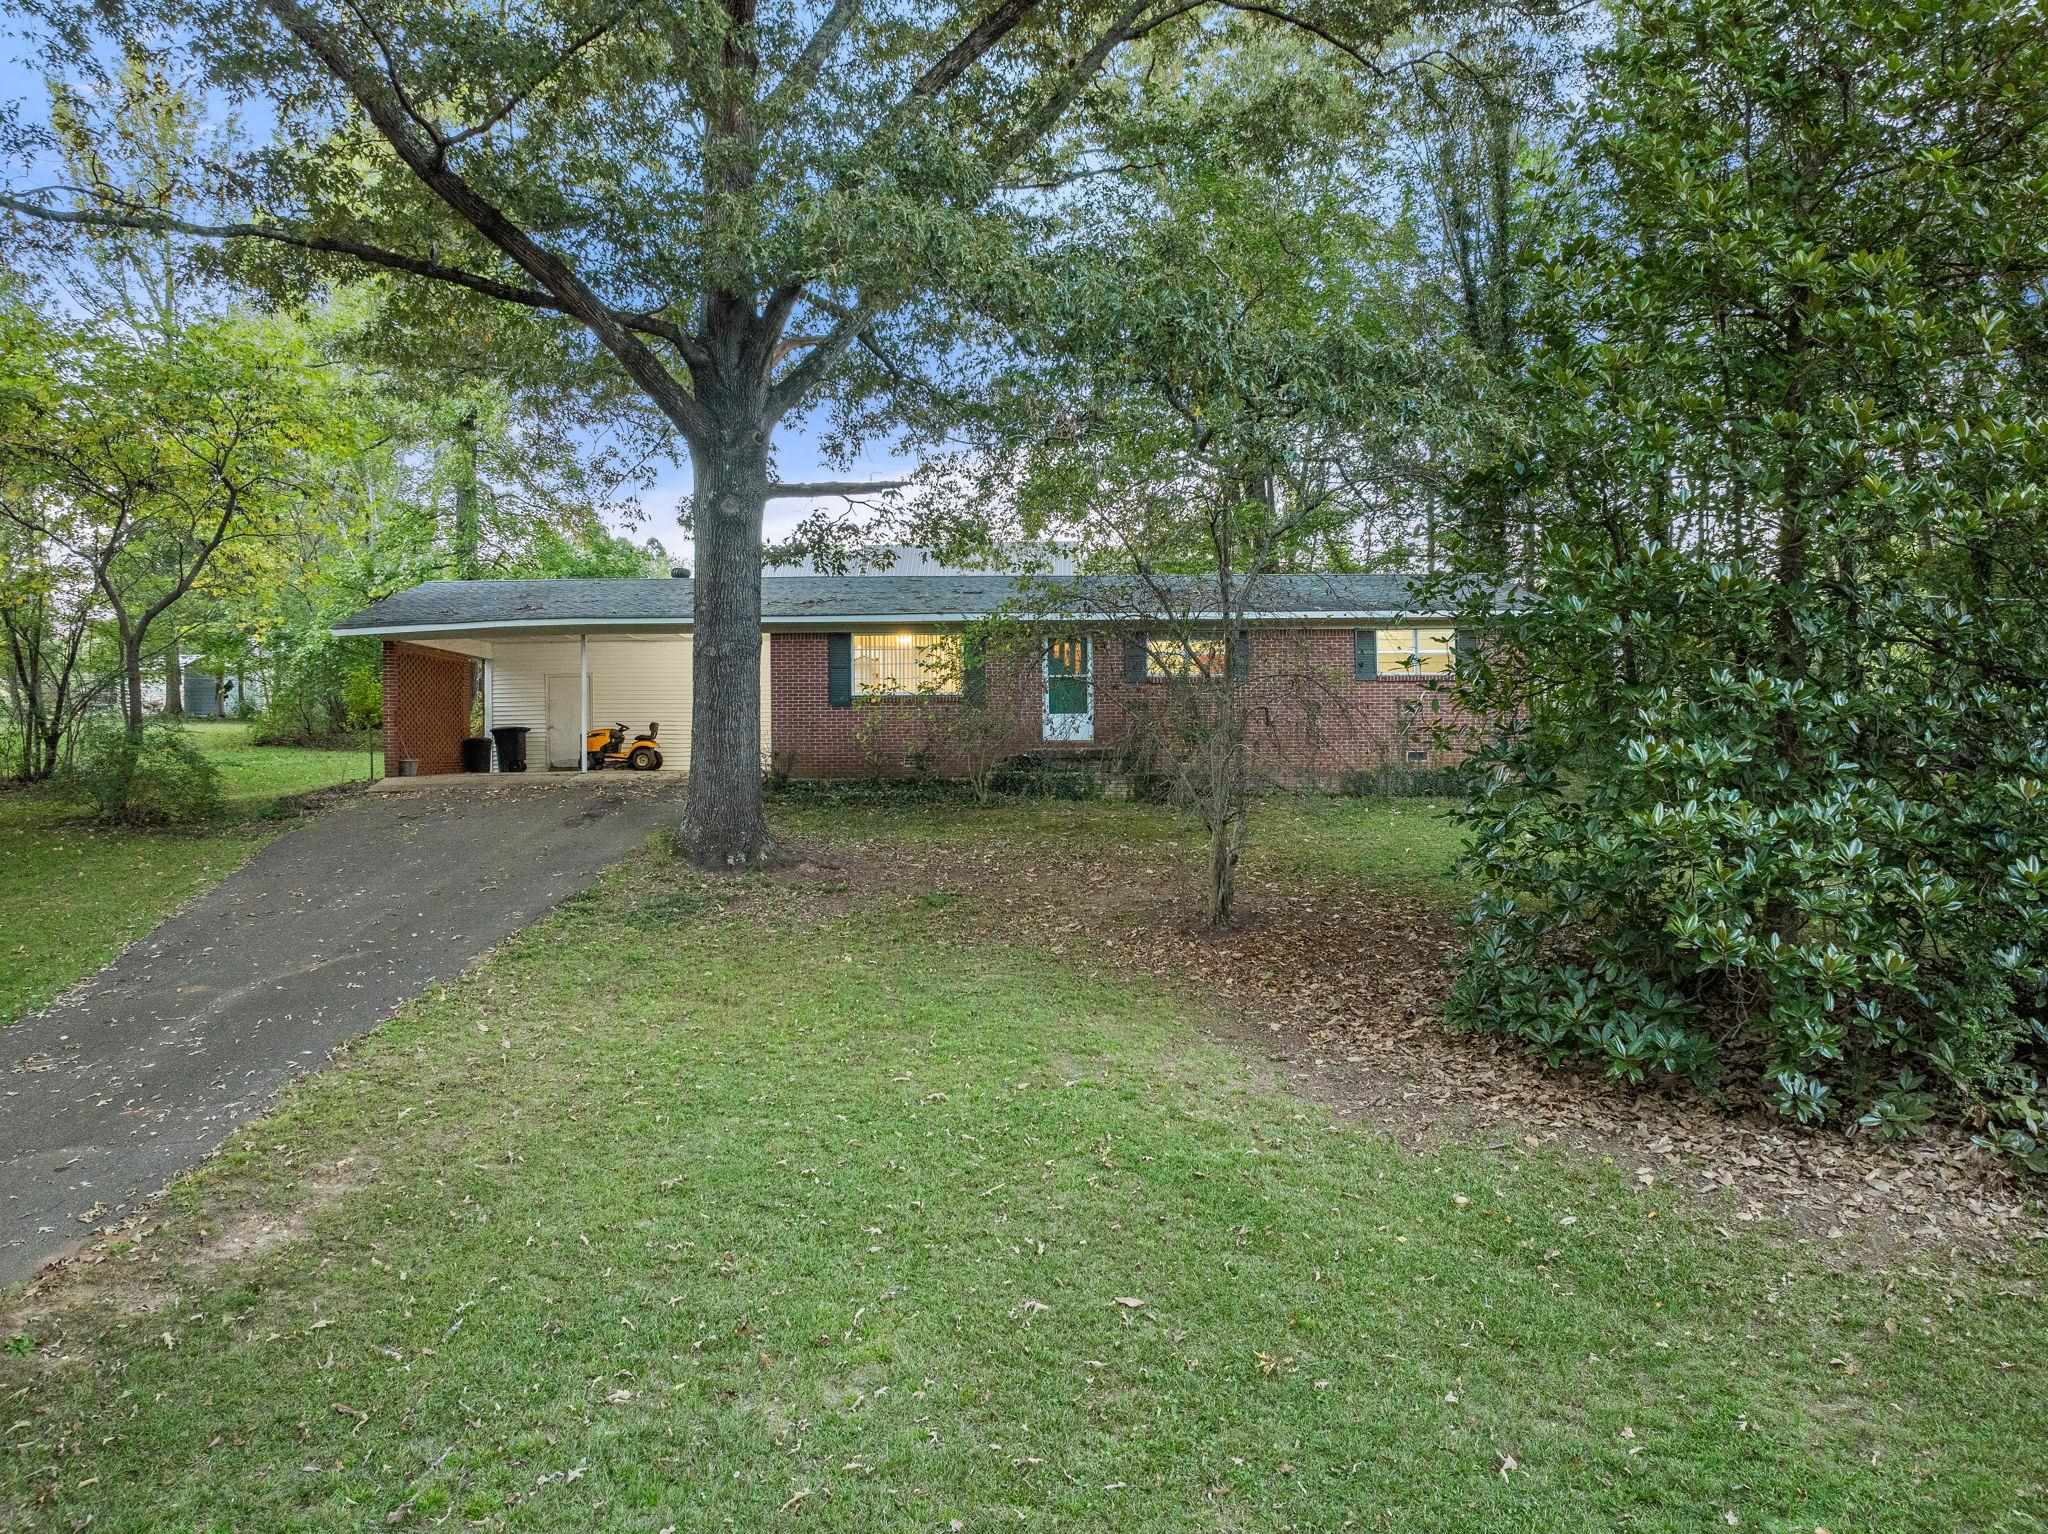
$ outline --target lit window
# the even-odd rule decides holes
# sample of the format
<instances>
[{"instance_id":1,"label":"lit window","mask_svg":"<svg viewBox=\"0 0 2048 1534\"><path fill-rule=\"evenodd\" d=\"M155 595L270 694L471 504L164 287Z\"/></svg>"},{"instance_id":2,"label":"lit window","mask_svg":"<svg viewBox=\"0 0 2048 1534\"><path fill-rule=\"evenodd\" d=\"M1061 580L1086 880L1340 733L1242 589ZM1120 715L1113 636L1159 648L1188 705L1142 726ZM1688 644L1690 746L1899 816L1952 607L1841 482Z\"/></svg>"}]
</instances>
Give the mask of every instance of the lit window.
<instances>
[{"instance_id":1,"label":"lit window","mask_svg":"<svg viewBox=\"0 0 2048 1534\"><path fill-rule=\"evenodd\" d=\"M1445 674L1451 671L1455 647L1454 633L1417 628L1401 629L1382 628L1378 632L1378 674L1385 675L1406 673L1419 674Z\"/></svg>"},{"instance_id":2,"label":"lit window","mask_svg":"<svg viewBox=\"0 0 2048 1534\"><path fill-rule=\"evenodd\" d=\"M1184 678L1221 680L1226 674L1227 652L1225 641L1219 639L1186 641L1150 639L1146 643L1146 677L1150 680L1166 680Z\"/></svg>"},{"instance_id":3,"label":"lit window","mask_svg":"<svg viewBox=\"0 0 2048 1534\"><path fill-rule=\"evenodd\" d=\"M852 635L852 683L855 696L908 695L950 695L959 693L959 672L954 647L943 634L926 631L902 631L891 633Z\"/></svg>"}]
</instances>

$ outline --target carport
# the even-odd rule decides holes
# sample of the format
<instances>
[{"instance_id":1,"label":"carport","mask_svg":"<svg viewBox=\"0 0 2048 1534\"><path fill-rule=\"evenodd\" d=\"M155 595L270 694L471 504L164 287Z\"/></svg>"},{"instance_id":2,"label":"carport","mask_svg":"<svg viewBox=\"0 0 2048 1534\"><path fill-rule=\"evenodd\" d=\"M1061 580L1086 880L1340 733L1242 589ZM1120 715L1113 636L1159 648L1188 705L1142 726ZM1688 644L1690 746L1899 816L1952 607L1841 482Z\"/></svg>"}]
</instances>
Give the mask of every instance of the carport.
<instances>
[{"instance_id":1,"label":"carport","mask_svg":"<svg viewBox=\"0 0 2048 1534\"><path fill-rule=\"evenodd\" d=\"M585 771L582 743L591 727L620 722L635 730L658 723L664 771L683 771L688 765L692 706L692 640L687 612L688 582L560 581L492 583L488 610L468 611L466 583L439 583L391 598L335 628L337 635L379 638L383 644L383 711L387 776L460 772L462 742L476 722L472 702L481 693L483 731L514 724L528 728L528 771ZM770 746L769 652L764 642L760 662L763 759ZM501 766L493 749L491 771Z\"/></svg>"}]
</instances>

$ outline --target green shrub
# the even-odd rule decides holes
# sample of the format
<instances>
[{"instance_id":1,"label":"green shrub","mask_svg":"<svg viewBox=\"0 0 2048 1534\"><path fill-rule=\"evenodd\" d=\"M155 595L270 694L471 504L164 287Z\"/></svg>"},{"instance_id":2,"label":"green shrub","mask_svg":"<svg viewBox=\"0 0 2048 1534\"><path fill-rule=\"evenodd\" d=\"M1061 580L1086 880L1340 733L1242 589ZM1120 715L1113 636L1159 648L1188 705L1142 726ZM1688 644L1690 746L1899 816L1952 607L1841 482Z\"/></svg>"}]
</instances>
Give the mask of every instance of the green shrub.
<instances>
[{"instance_id":1,"label":"green shrub","mask_svg":"<svg viewBox=\"0 0 2048 1534\"><path fill-rule=\"evenodd\" d=\"M1453 767L1425 767L1387 761L1373 768L1344 772L1339 781L1339 792L1347 798L1433 798L1454 797L1463 792L1464 782L1460 769Z\"/></svg>"},{"instance_id":2,"label":"green shrub","mask_svg":"<svg viewBox=\"0 0 2048 1534\"><path fill-rule=\"evenodd\" d=\"M381 723L381 687L376 641L336 638L323 632L282 636L275 642L275 686L249 736L254 744L319 746L347 740Z\"/></svg>"},{"instance_id":3,"label":"green shrub","mask_svg":"<svg viewBox=\"0 0 2048 1534\"><path fill-rule=\"evenodd\" d=\"M779 800L802 807L912 806L972 802L972 793L968 785L940 779L875 779L863 778L817 779L793 778L776 787L770 779L770 789Z\"/></svg>"},{"instance_id":4,"label":"green shrub","mask_svg":"<svg viewBox=\"0 0 2048 1534\"><path fill-rule=\"evenodd\" d=\"M1533 441L1472 486L1481 513L1511 492L1542 537L1509 559L1507 522L1474 515L1461 539L1461 577L1519 583L1516 607L1457 669L1458 694L1501 732L1479 757L1467 814L1477 898L1453 1015L1527 1041L1553 1062L1588 1058L1619 1079L1749 1080L1786 1119L1898 1136L1940 1113L2030 1166L2048 1166L2048 637L2039 584L2048 560L2048 377L2037 354L2041 305L2002 274L2048 263L2048 134L1986 128L2005 84L2048 70L2048 36L2020 3L1879 10L1833 1L1644 0L1597 59L1583 155L1611 182L1614 231L1556 263L1557 303L1526 385Z\"/></svg>"},{"instance_id":5,"label":"green shrub","mask_svg":"<svg viewBox=\"0 0 2048 1534\"><path fill-rule=\"evenodd\" d=\"M149 722L138 741L117 720L96 723L83 741L71 777L72 788L92 803L100 820L138 826L175 826L201 823L218 817L225 806L219 769L203 754L179 721L160 718Z\"/></svg>"},{"instance_id":6,"label":"green shrub","mask_svg":"<svg viewBox=\"0 0 2048 1534\"><path fill-rule=\"evenodd\" d=\"M996 795L1069 801L1095 800L1104 796L1100 764L1088 760L1072 761L1057 760L1044 755L1024 754L1003 762L990 774L989 791Z\"/></svg>"}]
</instances>

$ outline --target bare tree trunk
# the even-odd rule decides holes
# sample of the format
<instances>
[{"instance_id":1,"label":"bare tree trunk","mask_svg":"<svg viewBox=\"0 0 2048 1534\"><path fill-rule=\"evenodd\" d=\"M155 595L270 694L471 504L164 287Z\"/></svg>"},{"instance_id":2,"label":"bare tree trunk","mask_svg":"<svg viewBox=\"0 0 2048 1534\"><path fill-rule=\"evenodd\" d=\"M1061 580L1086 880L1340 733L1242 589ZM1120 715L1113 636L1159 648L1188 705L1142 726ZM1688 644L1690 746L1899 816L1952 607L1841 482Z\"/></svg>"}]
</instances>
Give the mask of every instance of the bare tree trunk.
<instances>
[{"instance_id":1,"label":"bare tree trunk","mask_svg":"<svg viewBox=\"0 0 2048 1534\"><path fill-rule=\"evenodd\" d=\"M125 713L127 732L132 737L139 738L143 731L145 719L143 696L143 680L140 633L124 632L121 637L124 672Z\"/></svg>"},{"instance_id":2,"label":"bare tree trunk","mask_svg":"<svg viewBox=\"0 0 2048 1534\"><path fill-rule=\"evenodd\" d=\"M480 572L480 528L477 497L477 413L472 409L457 423L458 455L454 533L452 538L456 579L475 580Z\"/></svg>"},{"instance_id":3,"label":"bare tree trunk","mask_svg":"<svg viewBox=\"0 0 2048 1534\"><path fill-rule=\"evenodd\" d=\"M182 701L182 664L178 634L173 630L165 661L165 697L164 714L171 716L182 716L184 712Z\"/></svg>"},{"instance_id":4,"label":"bare tree trunk","mask_svg":"<svg viewBox=\"0 0 2048 1534\"><path fill-rule=\"evenodd\" d=\"M748 412L733 412L712 444L693 448L695 544L693 635L693 705L689 792L679 835L680 851L699 868L728 870L765 864L776 855L763 810L759 675L761 632L760 546L768 490L767 429Z\"/></svg>"},{"instance_id":5,"label":"bare tree trunk","mask_svg":"<svg viewBox=\"0 0 2048 1534\"><path fill-rule=\"evenodd\" d=\"M1233 915L1236 872L1247 832L1247 808L1240 793L1235 806L1226 813L1218 816L1211 835L1209 925L1216 928L1227 926Z\"/></svg>"}]
</instances>

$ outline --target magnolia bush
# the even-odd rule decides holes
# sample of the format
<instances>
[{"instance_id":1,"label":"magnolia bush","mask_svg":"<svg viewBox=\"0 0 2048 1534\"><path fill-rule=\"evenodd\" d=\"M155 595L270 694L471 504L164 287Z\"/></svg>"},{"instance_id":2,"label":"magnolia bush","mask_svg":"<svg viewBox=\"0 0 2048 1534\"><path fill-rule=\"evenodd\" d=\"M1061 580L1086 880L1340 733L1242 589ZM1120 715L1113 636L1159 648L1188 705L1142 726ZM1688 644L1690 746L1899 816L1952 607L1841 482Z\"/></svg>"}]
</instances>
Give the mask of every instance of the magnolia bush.
<instances>
[{"instance_id":1,"label":"magnolia bush","mask_svg":"<svg viewBox=\"0 0 2048 1534\"><path fill-rule=\"evenodd\" d=\"M2047 1168L2038 1075L2048 1031L2043 962L2048 955L2048 663L2039 634L2031 635L2033 682L2003 682L1904 646L1842 651L1838 676L1788 678L1729 662L1744 630L1715 623L1754 610L1770 582L1751 567L1703 563L1655 547L1627 560L1560 549L1539 603L1512 626L1532 654L1580 655L1601 684L1561 687L1479 757L1479 788L1466 808L1483 887L1454 1007L1468 1022L1521 1035L1555 1063L1588 1056L1629 1082L1667 1073L1711 1086L1731 1061L1760 1074L1780 1112L1805 1123L1846 1120L1891 1134L1961 1105L2007 1148ZM1616 631L1629 633L1639 677L1632 685L1611 666Z\"/></svg>"},{"instance_id":2,"label":"magnolia bush","mask_svg":"<svg viewBox=\"0 0 2048 1534\"><path fill-rule=\"evenodd\" d=\"M2048 67L2048 39L2015 0L1932 7L1680 0L1632 7L1600 67L1579 150L1612 226L1560 254L1552 277L1565 296L1528 371L1529 440L1479 477L1514 489L1533 528L1506 564L1467 559L1460 573L1515 583L1514 611L1456 681L1499 732L1474 763L1472 868L1481 886L1454 1008L1467 1022L1525 1038L1554 1062L1591 1058L1622 1079L1756 1080L1787 1118L1898 1134L1941 1114L2047 1171L2041 1069L2048 1052L2048 536L2048 129L2031 101Z\"/></svg>"}]
</instances>

